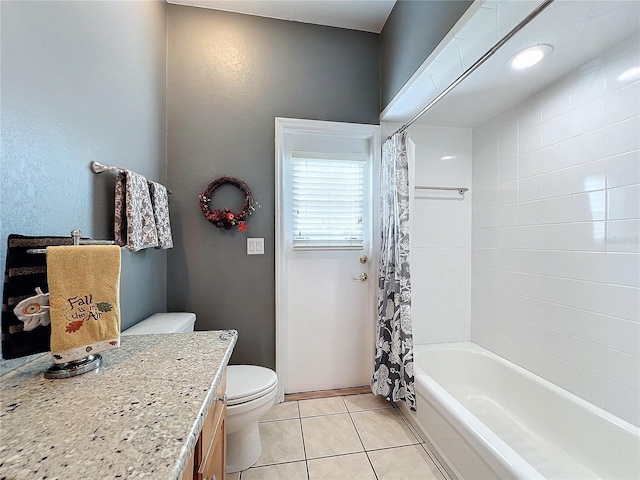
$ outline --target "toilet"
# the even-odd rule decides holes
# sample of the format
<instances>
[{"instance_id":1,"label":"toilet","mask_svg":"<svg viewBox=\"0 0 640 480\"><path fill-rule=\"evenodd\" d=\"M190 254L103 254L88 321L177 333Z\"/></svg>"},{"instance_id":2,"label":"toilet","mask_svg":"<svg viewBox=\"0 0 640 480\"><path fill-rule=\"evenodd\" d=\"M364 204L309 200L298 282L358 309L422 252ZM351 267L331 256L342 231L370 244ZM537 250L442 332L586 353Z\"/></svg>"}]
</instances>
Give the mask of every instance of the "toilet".
<instances>
[{"instance_id":1,"label":"toilet","mask_svg":"<svg viewBox=\"0 0 640 480\"><path fill-rule=\"evenodd\" d=\"M227 404L226 436L227 444L227 458L226 473L232 473L247 469L257 462L262 452L258 421L273 405L277 393L278 381L276 373L268 368L251 365L229 365L227 369L227 384L226 388ZM194 313L176 312L155 314L122 332L122 335L193 332L196 318Z\"/></svg>"}]
</instances>

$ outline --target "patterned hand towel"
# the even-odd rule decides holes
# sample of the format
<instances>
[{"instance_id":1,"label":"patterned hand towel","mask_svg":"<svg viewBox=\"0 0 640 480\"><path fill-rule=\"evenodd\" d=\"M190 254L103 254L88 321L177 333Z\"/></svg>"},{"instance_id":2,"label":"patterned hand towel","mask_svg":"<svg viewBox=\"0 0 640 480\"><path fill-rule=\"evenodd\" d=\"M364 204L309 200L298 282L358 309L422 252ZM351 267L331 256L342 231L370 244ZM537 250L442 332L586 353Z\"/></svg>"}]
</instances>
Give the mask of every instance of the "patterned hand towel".
<instances>
[{"instance_id":1,"label":"patterned hand towel","mask_svg":"<svg viewBox=\"0 0 640 480\"><path fill-rule=\"evenodd\" d=\"M149 187L158 237L158 248L167 249L174 247L173 246L172 236L169 215L169 210L167 190L164 185L151 181L148 182Z\"/></svg>"},{"instance_id":2,"label":"patterned hand towel","mask_svg":"<svg viewBox=\"0 0 640 480\"><path fill-rule=\"evenodd\" d=\"M54 363L64 363L79 359L101 351L119 346L120 340L120 322L119 289L121 260L119 247L111 245L93 245L89 246L47 247L47 272L49 287L51 326L51 351Z\"/></svg>"},{"instance_id":3,"label":"patterned hand towel","mask_svg":"<svg viewBox=\"0 0 640 480\"><path fill-rule=\"evenodd\" d=\"M48 291L46 259L45 254L28 254L26 250L56 245L71 245L74 240L70 237L38 237L12 234L8 236L1 322L2 357L8 360L49 351L51 331L49 313Z\"/></svg>"},{"instance_id":4,"label":"patterned hand towel","mask_svg":"<svg viewBox=\"0 0 640 480\"><path fill-rule=\"evenodd\" d=\"M138 251L145 248L158 246L157 230L150 196L146 178L139 174L126 170L117 174L115 188L115 220L114 231L116 245L125 246L131 251Z\"/></svg>"}]
</instances>

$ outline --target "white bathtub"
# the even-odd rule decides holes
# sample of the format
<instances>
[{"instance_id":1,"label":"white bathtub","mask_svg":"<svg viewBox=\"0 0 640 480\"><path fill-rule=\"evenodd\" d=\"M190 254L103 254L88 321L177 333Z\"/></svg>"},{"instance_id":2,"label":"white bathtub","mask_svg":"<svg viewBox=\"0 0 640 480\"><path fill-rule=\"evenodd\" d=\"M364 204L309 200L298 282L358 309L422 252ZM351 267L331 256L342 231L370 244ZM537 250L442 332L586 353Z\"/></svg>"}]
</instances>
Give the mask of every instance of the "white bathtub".
<instances>
[{"instance_id":1,"label":"white bathtub","mask_svg":"<svg viewBox=\"0 0 640 480\"><path fill-rule=\"evenodd\" d=\"M472 343L464 342L444 344L415 346L417 412L411 412L402 401L402 411L432 446L455 477L467 479L510 478L586 479L595 478L620 479L640 479L640 428L620 419L518 366Z\"/></svg>"}]
</instances>

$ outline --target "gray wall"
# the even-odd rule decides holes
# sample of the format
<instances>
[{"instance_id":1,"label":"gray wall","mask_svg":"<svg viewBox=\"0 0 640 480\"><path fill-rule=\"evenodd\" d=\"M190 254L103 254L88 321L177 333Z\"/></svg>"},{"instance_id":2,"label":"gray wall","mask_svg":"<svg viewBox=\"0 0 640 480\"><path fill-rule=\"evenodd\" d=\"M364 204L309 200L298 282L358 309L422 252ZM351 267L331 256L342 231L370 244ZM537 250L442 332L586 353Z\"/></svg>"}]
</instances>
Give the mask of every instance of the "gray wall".
<instances>
[{"instance_id":1,"label":"gray wall","mask_svg":"<svg viewBox=\"0 0 640 480\"><path fill-rule=\"evenodd\" d=\"M385 108L421 65L469 7L474 2L459 0L419 0L415 1L403 0L398 0L391 13L380 35L381 93L381 111Z\"/></svg>"},{"instance_id":2,"label":"gray wall","mask_svg":"<svg viewBox=\"0 0 640 480\"><path fill-rule=\"evenodd\" d=\"M11 233L30 235L68 235L74 227L95 239L113 238L113 174L94 175L89 168L89 161L95 160L132 169L154 180L166 181L165 79L166 61L166 6L165 2L1 1L0 5L1 25L1 105L2 119L0 176L2 184L0 195L1 221L0 256L4 273L7 235ZM166 309L166 252L152 250L134 254L123 252L121 287L122 326L126 328L148 315Z\"/></svg>"},{"instance_id":3,"label":"gray wall","mask_svg":"<svg viewBox=\"0 0 640 480\"><path fill-rule=\"evenodd\" d=\"M275 168L274 163L274 116L378 124L379 110L378 35L360 32L175 5L169 5L168 100L168 130L169 182L174 191L172 202L172 223L177 244L168 257L168 309L196 312L198 318L196 330L237 328L240 339L234 351L233 363L251 363L275 367L274 211ZM247 233L220 230L206 220L199 209L198 196L212 180L223 175L237 176L248 183L261 207L248 221ZM246 256L246 237L265 237L265 255ZM216 197L215 206L236 205L231 200Z\"/></svg>"}]
</instances>

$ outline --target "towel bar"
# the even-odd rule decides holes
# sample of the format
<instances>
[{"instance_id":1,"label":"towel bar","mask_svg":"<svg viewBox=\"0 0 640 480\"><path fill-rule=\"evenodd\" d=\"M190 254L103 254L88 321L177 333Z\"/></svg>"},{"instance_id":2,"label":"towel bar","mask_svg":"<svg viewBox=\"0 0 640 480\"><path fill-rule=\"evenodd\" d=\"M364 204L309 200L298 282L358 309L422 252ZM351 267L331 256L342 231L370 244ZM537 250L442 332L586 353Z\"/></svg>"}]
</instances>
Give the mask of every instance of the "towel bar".
<instances>
[{"instance_id":1,"label":"towel bar","mask_svg":"<svg viewBox=\"0 0 640 480\"><path fill-rule=\"evenodd\" d=\"M105 165L97 161L93 161L89 164L91 169L94 173L98 174L110 171L117 173L124 172L125 169L115 166ZM167 189L167 194L172 194L171 190Z\"/></svg>"}]
</instances>

